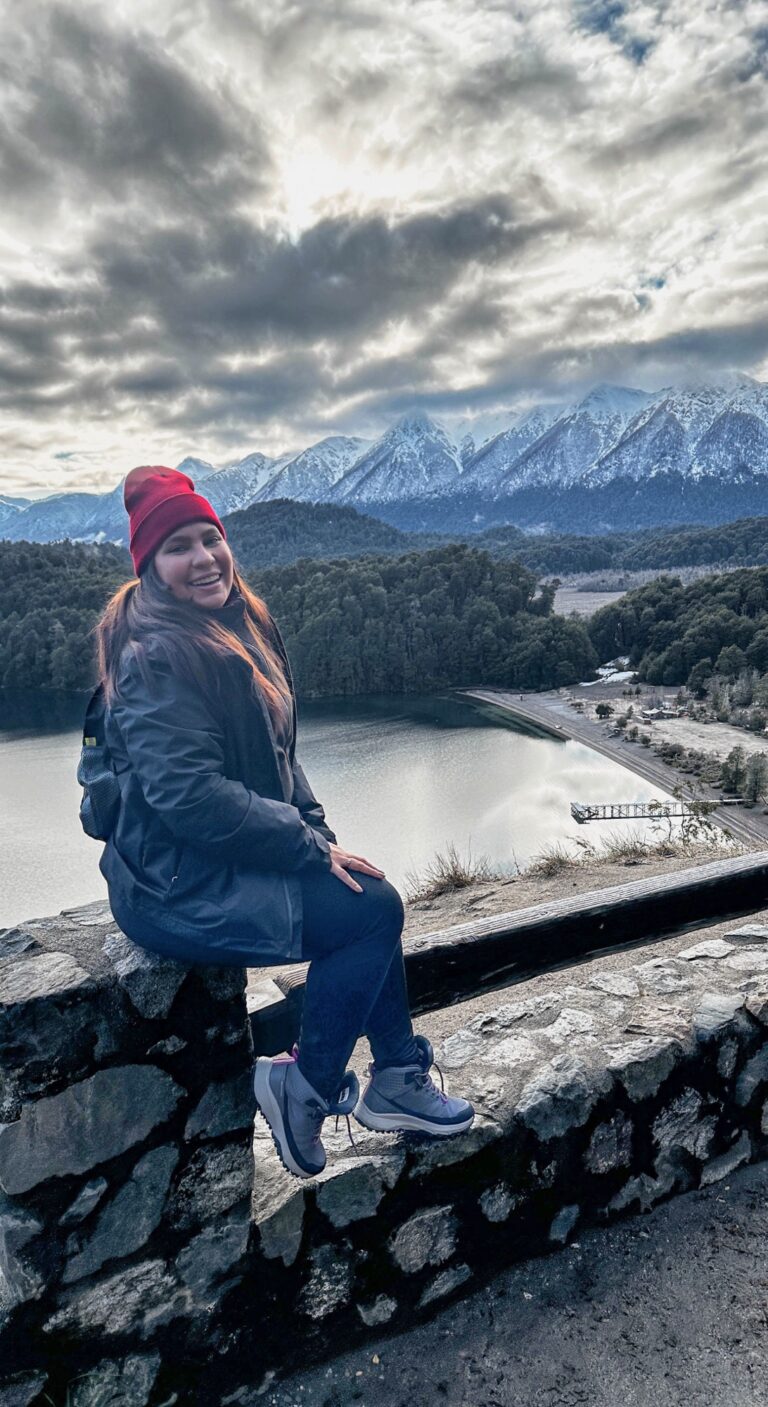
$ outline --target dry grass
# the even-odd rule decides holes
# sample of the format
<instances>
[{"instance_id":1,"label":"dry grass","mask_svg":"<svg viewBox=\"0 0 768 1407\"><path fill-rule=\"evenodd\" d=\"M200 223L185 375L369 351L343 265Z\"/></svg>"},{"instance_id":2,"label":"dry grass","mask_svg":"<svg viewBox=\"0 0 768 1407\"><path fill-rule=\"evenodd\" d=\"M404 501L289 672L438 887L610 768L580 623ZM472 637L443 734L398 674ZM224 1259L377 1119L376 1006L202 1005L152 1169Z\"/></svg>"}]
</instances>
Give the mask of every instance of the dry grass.
<instances>
[{"instance_id":1,"label":"dry grass","mask_svg":"<svg viewBox=\"0 0 768 1407\"><path fill-rule=\"evenodd\" d=\"M438 852L422 873L408 872L405 877L405 896L408 902L426 901L466 888L477 882L505 878L508 872L492 867L486 855L474 857L469 849L465 860L453 842L447 845L445 853Z\"/></svg>"},{"instance_id":2,"label":"dry grass","mask_svg":"<svg viewBox=\"0 0 768 1407\"><path fill-rule=\"evenodd\" d=\"M582 855L574 854L566 849L561 843L555 843L544 848L527 866L523 873L537 877L552 878L576 867L582 862Z\"/></svg>"},{"instance_id":3,"label":"dry grass","mask_svg":"<svg viewBox=\"0 0 768 1407\"><path fill-rule=\"evenodd\" d=\"M452 842L443 853L438 853L422 873L410 872L405 877L405 897L409 903L429 901L461 890L479 882L501 881L515 875L540 879L551 879L582 867L601 863L630 865L682 857L710 850L714 855L725 850L733 853L733 842L729 836L713 828L711 833L693 834L687 838L666 835L649 839L636 829L616 830L603 835L594 843L580 837L573 840L575 851L560 842L545 847L522 869L515 860L507 867L493 866L486 855L474 857L469 850L465 859Z\"/></svg>"}]
</instances>

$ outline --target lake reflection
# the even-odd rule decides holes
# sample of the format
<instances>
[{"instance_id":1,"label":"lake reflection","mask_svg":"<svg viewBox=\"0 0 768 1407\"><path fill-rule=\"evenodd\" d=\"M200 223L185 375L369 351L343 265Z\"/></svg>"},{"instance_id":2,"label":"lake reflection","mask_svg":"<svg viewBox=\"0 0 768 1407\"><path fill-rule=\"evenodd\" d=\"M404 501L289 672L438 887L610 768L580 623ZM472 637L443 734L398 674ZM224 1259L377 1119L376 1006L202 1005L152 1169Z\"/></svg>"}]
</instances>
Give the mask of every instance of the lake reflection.
<instances>
[{"instance_id":1,"label":"lake reflection","mask_svg":"<svg viewBox=\"0 0 768 1407\"><path fill-rule=\"evenodd\" d=\"M299 756L341 844L379 864L396 885L402 886L408 872L419 871L451 841L464 853L485 854L496 865L524 865L545 845L572 837L598 839L605 829L579 826L570 818L570 801L633 801L660 795L657 789L579 742L564 743L505 722L497 713L453 697L371 698L300 706ZM75 777L84 700L36 696L37 714L29 702L11 717L7 699L0 738L0 850L2 869L0 926L105 896L105 886L97 867L101 846L82 834L77 815L80 793Z\"/></svg>"}]
</instances>

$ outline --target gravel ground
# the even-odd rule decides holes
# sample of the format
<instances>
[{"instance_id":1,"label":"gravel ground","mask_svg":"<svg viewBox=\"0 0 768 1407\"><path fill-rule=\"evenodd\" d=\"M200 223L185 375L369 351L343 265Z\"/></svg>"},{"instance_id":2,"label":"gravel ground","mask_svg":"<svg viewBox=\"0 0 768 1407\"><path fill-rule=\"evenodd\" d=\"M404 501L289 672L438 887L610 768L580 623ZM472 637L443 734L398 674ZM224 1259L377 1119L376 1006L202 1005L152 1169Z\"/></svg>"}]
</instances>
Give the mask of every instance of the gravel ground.
<instances>
[{"instance_id":1,"label":"gravel ground","mask_svg":"<svg viewBox=\"0 0 768 1407\"><path fill-rule=\"evenodd\" d=\"M578 1407L765 1407L768 1402L768 1163L734 1173L727 1183L682 1196L648 1214L585 1233L564 1251L513 1267L467 1298L444 1309L436 1318L403 1334L371 1340L365 1346L267 1388L257 1399L268 1407L343 1407L356 1401L374 1407Z\"/></svg>"}]
</instances>

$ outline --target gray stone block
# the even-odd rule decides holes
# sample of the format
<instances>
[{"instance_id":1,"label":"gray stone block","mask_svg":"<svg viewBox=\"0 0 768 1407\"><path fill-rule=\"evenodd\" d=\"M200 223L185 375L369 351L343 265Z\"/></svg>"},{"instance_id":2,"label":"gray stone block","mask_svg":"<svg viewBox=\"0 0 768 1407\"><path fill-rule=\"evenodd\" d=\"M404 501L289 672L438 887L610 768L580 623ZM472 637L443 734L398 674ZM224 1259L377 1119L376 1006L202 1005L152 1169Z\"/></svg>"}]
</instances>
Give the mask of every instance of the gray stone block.
<instances>
[{"instance_id":1,"label":"gray stone block","mask_svg":"<svg viewBox=\"0 0 768 1407\"><path fill-rule=\"evenodd\" d=\"M656 1094L674 1067L681 1053L678 1043L670 1037L648 1035L638 1038L617 1049L613 1048L608 1069L616 1075L632 1100L639 1102Z\"/></svg>"},{"instance_id":2,"label":"gray stone block","mask_svg":"<svg viewBox=\"0 0 768 1407\"><path fill-rule=\"evenodd\" d=\"M93 977L68 953L44 951L23 956L11 956L0 959L0 1012L32 1002L68 995L93 986Z\"/></svg>"},{"instance_id":3,"label":"gray stone block","mask_svg":"<svg viewBox=\"0 0 768 1407\"><path fill-rule=\"evenodd\" d=\"M175 1145L164 1145L148 1152L136 1164L129 1178L102 1211L90 1236L82 1244L75 1236L67 1246L68 1261L63 1274L63 1283L70 1283L94 1273L110 1260L128 1256L145 1244L160 1222L172 1173L178 1160L179 1150Z\"/></svg>"},{"instance_id":4,"label":"gray stone block","mask_svg":"<svg viewBox=\"0 0 768 1407\"><path fill-rule=\"evenodd\" d=\"M703 1104L702 1096L693 1089L687 1088L673 1102L659 1113L652 1126L652 1133L655 1145L664 1157L669 1157L681 1149L703 1161L708 1156L716 1129L716 1118L711 1116L702 1120L699 1115Z\"/></svg>"},{"instance_id":5,"label":"gray stone block","mask_svg":"<svg viewBox=\"0 0 768 1407\"><path fill-rule=\"evenodd\" d=\"M675 1172L671 1167L665 1166L659 1170L659 1174L655 1179L644 1173L629 1179L625 1185L614 1197L609 1204L609 1210L614 1211L625 1210L636 1201L642 1211L648 1211L663 1197L667 1195L673 1190L675 1183Z\"/></svg>"},{"instance_id":6,"label":"gray stone block","mask_svg":"<svg viewBox=\"0 0 768 1407\"><path fill-rule=\"evenodd\" d=\"M620 972L608 972L596 975L590 979L590 987L611 995L624 998L633 998L639 996L640 990L638 983L629 974Z\"/></svg>"},{"instance_id":7,"label":"gray stone block","mask_svg":"<svg viewBox=\"0 0 768 1407\"><path fill-rule=\"evenodd\" d=\"M300 1307L310 1319L317 1321L325 1318L339 1308L349 1303L351 1294L352 1270L347 1256L330 1244L317 1248L311 1255L311 1274L300 1296Z\"/></svg>"},{"instance_id":8,"label":"gray stone block","mask_svg":"<svg viewBox=\"0 0 768 1407\"><path fill-rule=\"evenodd\" d=\"M167 1016L177 993L189 971L188 965L160 957L136 945L121 932L107 934L102 948L114 970L120 985L139 1014L147 1019L157 1019Z\"/></svg>"},{"instance_id":9,"label":"gray stone block","mask_svg":"<svg viewBox=\"0 0 768 1407\"><path fill-rule=\"evenodd\" d=\"M314 1182L317 1204L335 1228L342 1228L354 1222L374 1215L386 1190L394 1186L404 1165L405 1153L401 1151L389 1156L380 1157L350 1158L333 1162Z\"/></svg>"},{"instance_id":10,"label":"gray stone block","mask_svg":"<svg viewBox=\"0 0 768 1407\"><path fill-rule=\"evenodd\" d=\"M147 1355L133 1354L119 1360L104 1360L88 1373L76 1379L72 1387L69 1400L72 1407L147 1407L160 1365L160 1355L156 1353Z\"/></svg>"},{"instance_id":11,"label":"gray stone block","mask_svg":"<svg viewBox=\"0 0 768 1407\"><path fill-rule=\"evenodd\" d=\"M552 1220L549 1232L549 1242L557 1244L565 1244L578 1221L580 1213L579 1205L571 1204L563 1207Z\"/></svg>"},{"instance_id":12,"label":"gray stone block","mask_svg":"<svg viewBox=\"0 0 768 1407\"><path fill-rule=\"evenodd\" d=\"M518 1112L524 1124L531 1129L544 1141L561 1136L570 1130L581 1126L586 1122L600 1095L610 1089L611 1079L600 1069L590 1070L567 1053L557 1055L533 1076L523 1089L518 1104Z\"/></svg>"},{"instance_id":13,"label":"gray stone block","mask_svg":"<svg viewBox=\"0 0 768 1407\"><path fill-rule=\"evenodd\" d=\"M100 1277L95 1284L65 1292L61 1299L61 1307L41 1326L45 1332L63 1331L70 1333L111 1336L134 1334L144 1339L185 1310L190 1296L167 1271L162 1260L156 1259L123 1268L108 1277Z\"/></svg>"},{"instance_id":14,"label":"gray stone block","mask_svg":"<svg viewBox=\"0 0 768 1407\"><path fill-rule=\"evenodd\" d=\"M454 1137L426 1140L414 1148L409 1174L409 1178L422 1178L438 1167L446 1167L467 1161L480 1151L503 1137L503 1131L499 1123L486 1115L476 1114L472 1127L464 1134Z\"/></svg>"},{"instance_id":15,"label":"gray stone block","mask_svg":"<svg viewBox=\"0 0 768 1407\"><path fill-rule=\"evenodd\" d=\"M356 1307L357 1311L364 1324L370 1327L374 1327L388 1322L397 1310L397 1301L389 1296L380 1295L371 1304L365 1305L359 1303Z\"/></svg>"},{"instance_id":16,"label":"gray stone block","mask_svg":"<svg viewBox=\"0 0 768 1407\"><path fill-rule=\"evenodd\" d=\"M0 1383L0 1407L29 1407L38 1397L45 1387L46 1377L45 1373L19 1374Z\"/></svg>"},{"instance_id":17,"label":"gray stone block","mask_svg":"<svg viewBox=\"0 0 768 1407\"><path fill-rule=\"evenodd\" d=\"M180 1176L169 1210L169 1220L180 1229L187 1229L220 1216L242 1200L251 1196L253 1185L253 1155L250 1144L240 1143L217 1147L202 1146L193 1156Z\"/></svg>"},{"instance_id":18,"label":"gray stone block","mask_svg":"<svg viewBox=\"0 0 768 1407\"><path fill-rule=\"evenodd\" d=\"M486 1219L493 1223L499 1223L507 1220L511 1212L520 1203L520 1198L513 1195L506 1184L501 1183L483 1192L479 1198L479 1206Z\"/></svg>"},{"instance_id":19,"label":"gray stone block","mask_svg":"<svg viewBox=\"0 0 768 1407\"><path fill-rule=\"evenodd\" d=\"M745 1004L745 997L743 993L727 992L709 992L702 995L694 1012L693 1023L695 1034L699 1040L708 1040L717 1038L733 1025Z\"/></svg>"},{"instance_id":20,"label":"gray stone block","mask_svg":"<svg viewBox=\"0 0 768 1407\"><path fill-rule=\"evenodd\" d=\"M234 1078L211 1084L205 1092L188 1119L184 1134L186 1140L201 1136L209 1139L253 1125L255 1108L251 1071L247 1069Z\"/></svg>"},{"instance_id":21,"label":"gray stone block","mask_svg":"<svg viewBox=\"0 0 768 1407\"><path fill-rule=\"evenodd\" d=\"M768 1081L768 1044L766 1044L749 1059L737 1079L736 1086L736 1095L737 1103L743 1107L749 1103L756 1091Z\"/></svg>"},{"instance_id":22,"label":"gray stone block","mask_svg":"<svg viewBox=\"0 0 768 1407\"><path fill-rule=\"evenodd\" d=\"M39 949L40 945L34 934L30 933L19 927L0 929L0 958L15 957L32 950Z\"/></svg>"},{"instance_id":23,"label":"gray stone block","mask_svg":"<svg viewBox=\"0 0 768 1407\"><path fill-rule=\"evenodd\" d=\"M467 1063L482 1051L485 1043L481 1035L470 1030L462 1029L453 1034L444 1041L440 1047L437 1056L439 1065L448 1070L457 1070Z\"/></svg>"},{"instance_id":24,"label":"gray stone block","mask_svg":"<svg viewBox=\"0 0 768 1407\"><path fill-rule=\"evenodd\" d=\"M585 1164L589 1171L598 1174L604 1174L630 1165L633 1133L632 1125L623 1112L618 1111L609 1122L598 1125L593 1132L585 1157Z\"/></svg>"},{"instance_id":25,"label":"gray stone block","mask_svg":"<svg viewBox=\"0 0 768 1407\"><path fill-rule=\"evenodd\" d=\"M644 992L659 995L682 992L691 990L693 984L691 976L684 965L673 959L653 959L645 963L635 966L633 970L638 978Z\"/></svg>"},{"instance_id":26,"label":"gray stone block","mask_svg":"<svg viewBox=\"0 0 768 1407\"><path fill-rule=\"evenodd\" d=\"M689 961L704 960L708 959L717 960L728 956L735 951L734 945L717 938L703 941L679 953L679 959Z\"/></svg>"},{"instance_id":27,"label":"gray stone block","mask_svg":"<svg viewBox=\"0 0 768 1407\"><path fill-rule=\"evenodd\" d=\"M132 1147L169 1118L184 1092L168 1075L152 1066L130 1065L101 1070L57 1094L25 1105L18 1120L0 1128L0 1188L12 1195L23 1193L52 1178L85 1173Z\"/></svg>"},{"instance_id":28,"label":"gray stone block","mask_svg":"<svg viewBox=\"0 0 768 1407\"><path fill-rule=\"evenodd\" d=\"M469 1279L472 1273L468 1265L462 1264L439 1273L422 1293L418 1302L418 1307L422 1308L439 1299L446 1297Z\"/></svg>"},{"instance_id":29,"label":"gray stone block","mask_svg":"<svg viewBox=\"0 0 768 1407\"><path fill-rule=\"evenodd\" d=\"M702 1170L701 1179L701 1186L705 1187L723 1179L728 1176L740 1166L749 1161L752 1152L751 1141L748 1134L744 1132L736 1142L724 1153L708 1162Z\"/></svg>"},{"instance_id":30,"label":"gray stone block","mask_svg":"<svg viewBox=\"0 0 768 1407\"><path fill-rule=\"evenodd\" d=\"M24 1249L44 1231L43 1223L28 1211L0 1196L0 1278L4 1283L9 1306L16 1305L38 1297L44 1291L44 1281L42 1275L23 1253Z\"/></svg>"},{"instance_id":31,"label":"gray stone block","mask_svg":"<svg viewBox=\"0 0 768 1407\"><path fill-rule=\"evenodd\" d=\"M449 1259L455 1250L457 1231L457 1221L452 1206L430 1208L416 1213L400 1226L390 1239L389 1246L393 1258L400 1269L409 1274L419 1271L427 1265L438 1265Z\"/></svg>"},{"instance_id":32,"label":"gray stone block","mask_svg":"<svg viewBox=\"0 0 768 1407\"><path fill-rule=\"evenodd\" d=\"M108 1185L106 1179L102 1177L98 1177L87 1182L61 1218L59 1225L68 1226L77 1224L86 1218L95 1208L103 1197Z\"/></svg>"},{"instance_id":33,"label":"gray stone block","mask_svg":"<svg viewBox=\"0 0 768 1407\"><path fill-rule=\"evenodd\" d=\"M246 1252L251 1225L248 1202L226 1216L208 1224L176 1257L176 1269L181 1279L189 1290L196 1305L212 1308L222 1291L216 1287Z\"/></svg>"}]
</instances>

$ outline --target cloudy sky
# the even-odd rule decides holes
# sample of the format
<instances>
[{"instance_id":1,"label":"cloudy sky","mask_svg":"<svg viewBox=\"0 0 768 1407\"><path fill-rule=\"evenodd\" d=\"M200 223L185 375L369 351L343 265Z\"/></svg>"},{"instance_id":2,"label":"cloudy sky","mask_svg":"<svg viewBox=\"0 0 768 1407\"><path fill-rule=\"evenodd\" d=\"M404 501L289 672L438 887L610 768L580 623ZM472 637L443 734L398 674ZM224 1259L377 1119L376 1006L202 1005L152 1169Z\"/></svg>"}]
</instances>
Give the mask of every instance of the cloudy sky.
<instances>
[{"instance_id":1,"label":"cloudy sky","mask_svg":"<svg viewBox=\"0 0 768 1407\"><path fill-rule=\"evenodd\" d=\"M176 463L188 452L220 464L257 449L276 454L334 433L379 434L397 415L416 407L450 419L569 395L604 379L649 389L731 367L768 379L768 148L767 144L768 4L745 0L314 0L121 0L48 4L6 6L0 29L3 110L0 143L0 493L111 488L134 463Z\"/></svg>"}]
</instances>

